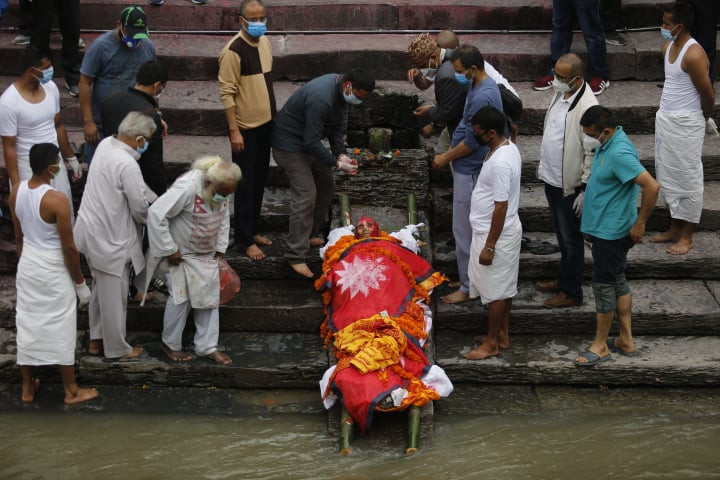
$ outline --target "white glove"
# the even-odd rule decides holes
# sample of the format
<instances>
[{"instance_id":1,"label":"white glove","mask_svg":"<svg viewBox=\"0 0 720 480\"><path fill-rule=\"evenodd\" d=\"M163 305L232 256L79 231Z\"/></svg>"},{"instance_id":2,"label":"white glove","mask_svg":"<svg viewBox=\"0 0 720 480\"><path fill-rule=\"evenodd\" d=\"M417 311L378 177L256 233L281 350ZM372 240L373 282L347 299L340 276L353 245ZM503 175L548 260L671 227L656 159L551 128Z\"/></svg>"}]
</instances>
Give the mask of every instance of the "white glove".
<instances>
[{"instance_id":1,"label":"white glove","mask_svg":"<svg viewBox=\"0 0 720 480\"><path fill-rule=\"evenodd\" d=\"M584 191L581 191L581 192L577 194L576 198L573 203L573 209L575 213L578 218L581 217L583 209L584 199Z\"/></svg>"},{"instance_id":2,"label":"white glove","mask_svg":"<svg viewBox=\"0 0 720 480\"><path fill-rule=\"evenodd\" d=\"M76 293L79 301L78 308L86 307L89 304L91 296L91 292L89 288L85 282L81 282L83 283L75 284Z\"/></svg>"},{"instance_id":3,"label":"white glove","mask_svg":"<svg viewBox=\"0 0 720 480\"><path fill-rule=\"evenodd\" d=\"M709 118L706 122L706 130L705 128L706 135L713 136L720 136L716 123L713 118Z\"/></svg>"},{"instance_id":4,"label":"white glove","mask_svg":"<svg viewBox=\"0 0 720 480\"><path fill-rule=\"evenodd\" d=\"M358 169L358 164L356 160L349 157L349 156L343 154L338 157L337 168L343 171L352 175L356 174Z\"/></svg>"},{"instance_id":5,"label":"white glove","mask_svg":"<svg viewBox=\"0 0 720 480\"><path fill-rule=\"evenodd\" d=\"M73 178L78 179L82 177L83 172L80 164L76 156L74 156L66 159L73 173Z\"/></svg>"}]
</instances>

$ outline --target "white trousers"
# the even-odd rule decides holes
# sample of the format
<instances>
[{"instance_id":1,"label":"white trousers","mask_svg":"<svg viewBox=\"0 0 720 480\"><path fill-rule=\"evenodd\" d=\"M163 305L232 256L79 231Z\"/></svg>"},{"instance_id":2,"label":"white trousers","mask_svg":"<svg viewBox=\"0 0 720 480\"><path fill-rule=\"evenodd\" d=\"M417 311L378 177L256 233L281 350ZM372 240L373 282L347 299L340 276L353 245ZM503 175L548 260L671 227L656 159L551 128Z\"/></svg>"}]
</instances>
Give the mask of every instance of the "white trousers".
<instances>
[{"instance_id":1,"label":"white trousers","mask_svg":"<svg viewBox=\"0 0 720 480\"><path fill-rule=\"evenodd\" d=\"M119 277L96 269L90 264L90 269L92 277L92 290L89 308L89 316L90 336L91 340L102 339L105 358L117 358L129 354L132 350L132 346L126 341L126 325L130 267L131 263L128 261L125 265L123 272Z\"/></svg>"},{"instance_id":2,"label":"white trousers","mask_svg":"<svg viewBox=\"0 0 720 480\"><path fill-rule=\"evenodd\" d=\"M191 307L190 300L176 305L172 292L172 275L167 275L169 294L164 313L162 339L163 343L172 350L182 350L182 336ZM208 355L216 351L219 338L219 308L208 308L202 309L192 308L196 331L194 338L194 351L199 356Z\"/></svg>"}]
</instances>

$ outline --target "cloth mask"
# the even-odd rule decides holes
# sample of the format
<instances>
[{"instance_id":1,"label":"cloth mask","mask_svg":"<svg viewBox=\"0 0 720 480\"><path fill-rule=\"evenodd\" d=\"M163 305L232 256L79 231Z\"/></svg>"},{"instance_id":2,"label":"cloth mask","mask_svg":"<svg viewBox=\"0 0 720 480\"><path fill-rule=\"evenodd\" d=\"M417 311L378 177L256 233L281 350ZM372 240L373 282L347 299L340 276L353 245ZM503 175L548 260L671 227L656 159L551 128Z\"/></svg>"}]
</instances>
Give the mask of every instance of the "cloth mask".
<instances>
[{"instance_id":1,"label":"cloth mask","mask_svg":"<svg viewBox=\"0 0 720 480\"><path fill-rule=\"evenodd\" d=\"M258 22L248 22L247 29L247 33L251 36L257 38L265 34L267 30L266 22L256 21Z\"/></svg>"},{"instance_id":2,"label":"cloth mask","mask_svg":"<svg viewBox=\"0 0 720 480\"><path fill-rule=\"evenodd\" d=\"M41 84L46 84L52 80L54 74L54 70L53 66L51 66L46 69L42 70L41 70L43 74L42 78L40 78L36 77Z\"/></svg>"}]
</instances>

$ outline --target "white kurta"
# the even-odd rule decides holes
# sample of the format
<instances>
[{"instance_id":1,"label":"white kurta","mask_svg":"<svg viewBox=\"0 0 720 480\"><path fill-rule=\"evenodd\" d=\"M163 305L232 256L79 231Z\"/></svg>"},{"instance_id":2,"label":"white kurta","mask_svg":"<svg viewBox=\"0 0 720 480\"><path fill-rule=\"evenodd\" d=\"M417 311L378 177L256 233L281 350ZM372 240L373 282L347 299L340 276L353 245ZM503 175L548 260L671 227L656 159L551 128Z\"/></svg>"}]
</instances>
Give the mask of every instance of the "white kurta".
<instances>
[{"instance_id":1,"label":"white kurta","mask_svg":"<svg viewBox=\"0 0 720 480\"><path fill-rule=\"evenodd\" d=\"M65 265L62 249L42 249L24 243L23 251L18 263L16 279L17 298L16 305L17 351L17 365L71 365L75 364L76 328L76 295L73 282Z\"/></svg>"},{"instance_id":2,"label":"white kurta","mask_svg":"<svg viewBox=\"0 0 720 480\"><path fill-rule=\"evenodd\" d=\"M75 239L78 249L86 255L92 267L106 273L118 276L123 272L126 263L130 260L137 274L143 270L145 264L142 249L141 225L146 223L149 203L155 200L156 196L145 184L137 161L140 155L132 148L113 137L106 137L97 147L90 170L74 230Z\"/></svg>"},{"instance_id":3,"label":"white kurta","mask_svg":"<svg viewBox=\"0 0 720 480\"><path fill-rule=\"evenodd\" d=\"M193 308L216 308L219 303L219 276L217 262L214 257L216 252L224 253L228 247L230 220L228 202L224 201L216 208L202 198L203 187L202 172L198 170L191 170L176 180L174 184L150 207L148 215L148 237L150 245L148 259L148 273L157 264L159 259L179 251L184 259L179 266L169 266L174 303L179 304L190 300Z\"/></svg>"}]
</instances>

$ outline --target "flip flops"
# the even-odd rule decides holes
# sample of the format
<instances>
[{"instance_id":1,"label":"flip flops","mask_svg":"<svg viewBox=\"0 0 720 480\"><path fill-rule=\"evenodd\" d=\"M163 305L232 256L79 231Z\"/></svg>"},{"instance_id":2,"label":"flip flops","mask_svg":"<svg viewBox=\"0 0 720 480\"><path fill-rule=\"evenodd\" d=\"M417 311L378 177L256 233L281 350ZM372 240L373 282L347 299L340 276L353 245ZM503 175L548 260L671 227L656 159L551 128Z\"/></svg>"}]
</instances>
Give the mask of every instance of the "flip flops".
<instances>
[{"instance_id":1,"label":"flip flops","mask_svg":"<svg viewBox=\"0 0 720 480\"><path fill-rule=\"evenodd\" d=\"M613 357L610 353L602 357L589 350L587 350L580 355L588 361L586 362L579 362L576 360L574 361L575 365L583 367L589 367L597 365L597 364L608 360Z\"/></svg>"},{"instance_id":2,"label":"flip flops","mask_svg":"<svg viewBox=\"0 0 720 480\"><path fill-rule=\"evenodd\" d=\"M611 337L607 339L607 346L611 352L618 353L624 356L633 357L638 355L638 351L629 352L620 348L615 345L615 337Z\"/></svg>"}]
</instances>

